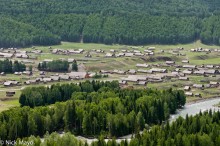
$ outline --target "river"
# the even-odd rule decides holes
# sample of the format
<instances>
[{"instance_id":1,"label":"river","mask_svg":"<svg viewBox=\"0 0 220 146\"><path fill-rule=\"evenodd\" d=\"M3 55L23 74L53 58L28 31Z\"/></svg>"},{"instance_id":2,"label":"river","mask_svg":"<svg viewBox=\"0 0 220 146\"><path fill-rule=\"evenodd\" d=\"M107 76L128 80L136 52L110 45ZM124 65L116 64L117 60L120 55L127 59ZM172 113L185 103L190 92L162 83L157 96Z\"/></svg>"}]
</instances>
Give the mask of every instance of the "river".
<instances>
[{"instance_id":1,"label":"river","mask_svg":"<svg viewBox=\"0 0 220 146\"><path fill-rule=\"evenodd\" d=\"M173 115L171 115L170 120L170 121L174 121L176 119L180 116L186 118L184 117L188 114L189 115L195 115L201 111L202 112L206 111L207 110L211 109L216 111L220 109L220 108L213 106L214 105L219 103L220 101L220 97L218 98L214 98L201 101L200 101L193 103L189 103L184 106L184 108L177 111L177 114Z\"/></svg>"}]
</instances>

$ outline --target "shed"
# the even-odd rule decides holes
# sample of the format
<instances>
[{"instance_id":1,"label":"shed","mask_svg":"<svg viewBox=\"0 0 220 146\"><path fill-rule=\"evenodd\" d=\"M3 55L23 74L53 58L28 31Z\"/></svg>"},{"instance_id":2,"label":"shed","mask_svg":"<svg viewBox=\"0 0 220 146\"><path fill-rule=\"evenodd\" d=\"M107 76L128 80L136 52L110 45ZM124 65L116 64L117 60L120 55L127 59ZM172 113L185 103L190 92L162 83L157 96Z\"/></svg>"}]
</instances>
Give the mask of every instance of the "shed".
<instances>
[{"instance_id":1,"label":"shed","mask_svg":"<svg viewBox=\"0 0 220 146\"><path fill-rule=\"evenodd\" d=\"M200 75L204 75L205 74L205 70L198 70L193 72L195 73L193 74Z\"/></svg>"},{"instance_id":2,"label":"shed","mask_svg":"<svg viewBox=\"0 0 220 146\"><path fill-rule=\"evenodd\" d=\"M86 72L72 72L67 75L69 75L71 79L82 79L89 78L89 74Z\"/></svg>"},{"instance_id":3,"label":"shed","mask_svg":"<svg viewBox=\"0 0 220 146\"><path fill-rule=\"evenodd\" d=\"M219 74L219 71L214 69L208 69L210 70L205 70L205 74Z\"/></svg>"},{"instance_id":4,"label":"shed","mask_svg":"<svg viewBox=\"0 0 220 146\"><path fill-rule=\"evenodd\" d=\"M146 73L152 74L153 73L152 70L139 69L138 68L137 72Z\"/></svg>"},{"instance_id":5,"label":"shed","mask_svg":"<svg viewBox=\"0 0 220 146\"><path fill-rule=\"evenodd\" d=\"M7 87L10 86L14 86L19 84L19 82L17 81L6 81L6 83L5 81L3 85Z\"/></svg>"},{"instance_id":6,"label":"shed","mask_svg":"<svg viewBox=\"0 0 220 146\"><path fill-rule=\"evenodd\" d=\"M198 66L194 65L183 65L183 68L189 68L194 69Z\"/></svg>"},{"instance_id":7,"label":"shed","mask_svg":"<svg viewBox=\"0 0 220 146\"><path fill-rule=\"evenodd\" d=\"M44 83L49 82L53 81L52 80L51 78L44 78L42 79Z\"/></svg>"},{"instance_id":8,"label":"shed","mask_svg":"<svg viewBox=\"0 0 220 146\"><path fill-rule=\"evenodd\" d=\"M200 93L195 93L195 97L200 97L201 98L202 97Z\"/></svg>"},{"instance_id":9,"label":"shed","mask_svg":"<svg viewBox=\"0 0 220 146\"><path fill-rule=\"evenodd\" d=\"M166 70L168 69L155 68L150 69L152 72L165 73L169 72Z\"/></svg>"},{"instance_id":10,"label":"shed","mask_svg":"<svg viewBox=\"0 0 220 146\"><path fill-rule=\"evenodd\" d=\"M194 89L195 88L199 88L200 89L204 88L204 85L202 84L193 84Z\"/></svg>"},{"instance_id":11,"label":"shed","mask_svg":"<svg viewBox=\"0 0 220 146\"><path fill-rule=\"evenodd\" d=\"M136 74L138 72L136 70L132 69L130 69L130 71L129 69L127 73L130 74Z\"/></svg>"},{"instance_id":12,"label":"shed","mask_svg":"<svg viewBox=\"0 0 220 146\"><path fill-rule=\"evenodd\" d=\"M76 61L76 60L72 58L69 58L67 59L68 63L72 63Z\"/></svg>"},{"instance_id":13,"label":"shed","mask_svg":"<svg viewBox=\"0 0 220 146\"><path fill-rule=\"evenodd\" d=\"M70 78L70 76L68 75L59 75L59 79L62 80L69 80Z\"/></svg>"},{"instance_id":14,"label":"shed","mask_svg":"<svg viewBox=\"0 0 220 146\"><path fill-rule=\"evenodd\" d=\"M148 50L155 50L155 47L148 47Z\"/></svg>"},{"instance_id":15,"label":"shed","mask_svg":"<svg viewBox=\"0 0 220 146\"><path fill-rule=\"evenodd\" d=\"M180 80L188 81L190 79L187 77L179 77L179 81Z\"/></svg>"},{"instance_id":16,"label":"shed","mask_svg":"<svg viewBox=\"0 0 220 146\"><path fill-rule=\"evenodd\" d=\"M60 79L60 77L58 76L50 76L50 78L54 81L59 81Z\"/></svg>"},{"instance_id":17,"label":"shed","mask_svg":"<svg viewBox=\"0 0 220 146\"><path fill-rule=\"evenodd\" d=\"M146 86L147 84L147 82L145 81L138 81L136 85Z\"/></svg>"},{"instance_id":18,"label":"shed","mask_svg":"<svg viewBox=\"0 0 220 146\"><path fill-rule=\"evenodd\" d=\"M191 75L192 73L192 71L190 70L184 70L183 73L186 74Z\"/></svg>"},{"instance_id":19,"label":"shed","mask_svg":"<svg viewBox=\"0 0 220 146\"><path fill-rule=\"evenodd\" d=\"M182 60L182 63L189 63L189 60Z\"/></svg>"},{"instance_id":20,"label":"shed","mask_svg":"<svg viewBox=\"0 0 220 146\"><path fill-rule=\"evenodd\" d=\"M105 57L114 57L115 55L111 53L106 53Z\"/></svg>"},{"instance_id":21,"label":"shed","mask_svg":"<svg viewBox=\"0 0 220 146\"><path fill-rule=\"evenodd\" d=\"M125 57L131 57L135 55L132 53L125 53Z\"/></svg>"},{"instance_id":22,"label":"shed","mask_svg":"<svg viewBox=\"0 0 220 146\"><path fill-rule=\"evenodd\" d=\"M40 71L40 75L45 75L45 72L44 71Z\"/></svg>"},{"instance_id":23,"label":"shed","mask_svg":"<svg viewBox=\"0 0 220 146\"><path fill-rule=\"evenodd\" d=\"M193 93L191 92L185 92L185 95L188 96L193 96Z\"/></svg>"},{"instance_id":24,"label":"shed","mask_svg":"<svg viewBox=\"0 0 220 146\"><path fill-rule=\"evenodd\" d=\"M168 65L172 65L175 64L175 61L166 61L165 63Z\"/></svg>"},{"instance_id":25,"label":"shed","mask_svg":"<svg viewBox=\"0 0 220 146\"><path fill-rule=\"evenodd\" d=\"M136 64L136 67L142 67L146 68L150 66L147 64Z\"/></svg>"},{"instance_id":26,"label":"shed","mask_svg":"<svg viewBox=\"0 0 220 146\"><path fill-rule=\"evenodd\" d=\"M191 87L189 86L185 86L184 89L186 91L190 91L191 89Z\"/></svg>"},{"instance_id":27,"label":"shed","mask_svg":"<svg viewBox=\"0 0 220 146\"><path fill-rule=\"evenodd\" d=\"M214 68L216 66L212 65L207 65L204 67L209 68Z\"/></svg>"},{"instance_id":28,"label":"shed","mask_svg":"<svg viewBox=\"0 0 220 146\"><path fill-rule=\"evenodd\" d=\"M14 96L16 92L14 91L6 91L6 96L9 97Z\"/></svg>"},{"instance_id":29,"label":"shed","mask_svg":"<svg viewBox=\"0 0 220 146\"><path fill-rule=\"evenodd\" d=\"M211 81L210 82L210 86L213 87L218 87L219 86L219 82Z\"/></svg>"},{"instance_id":30,"label":"shed","mask_svg":"<svg viewBox=\"0 0 220 146\"><path fill-rule=\"evenodd\" d=\"M125 81L120 80L119 83L121 85L127 85L127 81L123 80Z\"/></svg>"}]
</instances>

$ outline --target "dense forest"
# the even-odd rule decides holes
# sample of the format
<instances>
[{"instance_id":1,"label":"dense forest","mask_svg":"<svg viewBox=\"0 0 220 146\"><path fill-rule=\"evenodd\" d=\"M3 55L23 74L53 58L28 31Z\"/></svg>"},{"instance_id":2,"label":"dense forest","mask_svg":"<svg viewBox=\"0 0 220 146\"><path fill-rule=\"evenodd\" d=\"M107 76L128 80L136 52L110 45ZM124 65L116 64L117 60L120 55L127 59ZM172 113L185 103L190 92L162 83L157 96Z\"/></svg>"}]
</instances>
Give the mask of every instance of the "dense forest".
<instances>
[{"instance_id":1,"label":"dense forest","mask_svg":"<svg viewBox=\"0 0 220 146\"><path fill-rule=\"evenodd\" d=\"M64 60L63 61L61 60L54 60L50 62L46 62L44 61L39 63L38 66L38 70L43 71L58 72L66 72L68 71L70 66L69 67L70 63L68 61ZM76 71L78 70L77 66L77 62L74 62L72 65L72 70Z\"/></svg>"},{"instance_id":2,"label":"dense forest","mask_svg":"<svg viewBox=\"0 0 220 146\"><path fill-rule=\"evenodd\" d=\"M79 41L88 42L111 44L117 43L122 44L138 45L155 43L164 44L187 43L200 39L203 43L220 45L219 35L220 29L220 25L219 21L220 15L220 2L217 0L192 0L188 1L176 0L117 0L113 1L109 0L76 0L72 1L68 0L9 0L11 1L0 0L0 7L2 8L0 11L0 30L2 35L0 37L0 47L20 47L34 45L49 45L58 44L62 41L81 42Z\"/></svg>"},{"instance_id":3,"label":"dense forest","mask_svg":"<svg viewBox=\"0 0 220 146\"><path fill-rule=\"evenodd\" d=\"M0 72L8 73L21 72L26 70L26 65L21 63L21 62L16 61L12 62L11 60L7 59L3 60L0 60Z\"/></svg>"},{"instance_id":4,"label":"dense forest","mask_svg":"<svg viewBox=\"0 0 220 146\"><path fill-rule=\"evenodd\" d=\"M146 146L150 145L155 146L153 145L166 146L174 146L172 145L179 146L220 146L220 112L218 111L213 113L213 111L206 111L208 112L200 113L194 116L189 116L187 115L184 120L181 116L175 121L171 123L168 122L164 124L152 126L150 129L145 129L142 134L136 134L134 138L131 139L130 144L127 140L123 140L118 144L115 139L107 141L109 142L104 141L104 137L102 136L99 137L98 141L92 143L91 146ZM77 146L87 146L88 144L81 141L69 133L64 134L61 138L58 133L53 133L50 135L47 133L43 142L42 142L39 137L30 136L32 137L22 139L22 140L31 142L35 143L35 146L45 145L49 145L58 146L63 144L67 144L68 142L72 145ZM17 142L21 141L21 139L18 139ZM22 144L18 146L23 146Z\"/></svg>"},{"instance_id":5,"label":"dense forest","mask_svg":"<svg viewBox=\"0 0 220 146\"><path fill-rule=\"evenodd\" d=\"M214 113L212 111L208 111L204 113L200 113L193 117L194 116L189 116L187 115L184 120L181 116L175 122L171 123L167 122L166 124L162 125L153 126L150 130L144 130L143 135L137 134L136 137L131 140L129 145L132 146L145 146L149 145L172 146L174 145L179 146L219 146L220 144L220 112L218 111ZM108 145L104 142L104 140L100 139L100 141L93 144L93 146L99 146L101 142L102 146ZM109 145L113 145L117 142L112 141L107 144ZM124 146L126 142L123 142L119 145Z\"/></svg>"},{"instance_id":6,"label":"dense forest","mask_svg":"<svg viewBox=\"0 0 220 146\"><path fill-rule=\"evenodd\" d=\"M59 44L60 42L60 37L45 30L40 30L29 24L17 21L10 18L2 17L0 15L0 35L1 33L0 40L0 47L22 47L32 45L40 45L55 44Z\"/></svg>"},{"instance_id":7,"label":"dense forest","mask_svg":"<svg viewBox=\"0 0 220 146\"><path fill-rule=\"evenodd\" d=\"M88 82L81 83L85 85L78 86L78 90L74 84L73 84L66 88L67 85L55 85L48 94L56 101L56 97L60 96L58 101L62 101L62 98L70 98L70 100L63 102L56 102L55 104L46 106L40 106L33 108L29 102L30 106L18 107L0 113L0 136L2 140L22 138L33 135L38 136L44 135L47 131L50 133L56 131L69 131L77 135L94 136L102 134L109 137L127 135L125 134L136 133L151 124L160 124L169 118L169 115L175 113L177 108L181 108L185 103L185 96L183 91L173 90L172 89L159 91L160 90L144 89L126 89L114 88L118 86L118 82L115 81L111 82L101 82L97 81L92 83ZM31 88L29 92L33 97L29 96L38 103L44 103L44 99L41 94L42 93L46 95L49 89L42 89L45 87L41 87L38 91ZM68 90L72 86L79 91L81 86L81 92L76 92ZM45 104L49 104L46 100Z\"/></svg>"}]
</instances>

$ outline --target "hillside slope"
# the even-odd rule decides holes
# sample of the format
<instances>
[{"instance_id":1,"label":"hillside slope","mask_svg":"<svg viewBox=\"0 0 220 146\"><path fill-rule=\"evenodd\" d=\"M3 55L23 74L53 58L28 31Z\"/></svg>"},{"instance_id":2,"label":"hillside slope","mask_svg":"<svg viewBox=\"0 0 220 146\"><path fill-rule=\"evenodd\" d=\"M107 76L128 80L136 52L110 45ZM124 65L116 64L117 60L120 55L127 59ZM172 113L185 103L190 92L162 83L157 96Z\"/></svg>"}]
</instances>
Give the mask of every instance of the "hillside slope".
<instances>
[{"instance_id":1,"label":"hillside slope","mask_svg":"<svg viewBox=\"0 0 220 146\"><path fill-rule=\"evenodd\" d=\"M83 42L90 42L111 44L114 43L138 45L154 43L163 44L188 43L200 39L203 43L210 44L220 44L219 38L220 24L218 23L220 11L220 2L216 0L192 0L188 1L176 0L110 0L55 0L12 0L8 1L4 0L0 0L0 16L9 18L15 22L25 24L23 27L29 26L35 29L38 33L31 34L34 38L42 34L41 41L31 41L23 35L27 29L18 29L14 26L16 33L23 38L22 43L17 43L21 41L14 37L15 31L3 23L0 23L7 31L6 35L0 36L0 40L2 40L0 47L36 45L50 45L59 43L60 39L66 41L78 42L83 38ZM10 42L4 40L10 40Z\"/></svg>"}]
</instances>

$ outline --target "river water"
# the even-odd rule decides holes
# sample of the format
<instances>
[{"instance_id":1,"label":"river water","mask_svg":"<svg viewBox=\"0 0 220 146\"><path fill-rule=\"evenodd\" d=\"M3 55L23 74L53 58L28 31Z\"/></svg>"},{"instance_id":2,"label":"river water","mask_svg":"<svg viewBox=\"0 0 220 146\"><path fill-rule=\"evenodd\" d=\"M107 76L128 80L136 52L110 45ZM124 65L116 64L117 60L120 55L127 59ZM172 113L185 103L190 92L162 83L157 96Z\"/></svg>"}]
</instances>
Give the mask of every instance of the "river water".
<instances>
[{"instance_id":1,"label":"river water","mask_svg":"<svg viewBox=\"0 0 220 146\"><path fill-rule=\"evenodd\" d=\"M170 121L173 121L180 116L184 118L187 114L190 115L195 115L201 111L201 112L205 112L204 111L212 109L214 112L214 110L216 111L220 109L220 108L219 108L215 106L212 106L219 103L220 101L220 97L218 98L209 99L201 101L200 101L193 103L186 104L184 108L177 111L177 114L173 115L172 116L171 114Z\"/></svg>"}]
</instances>

